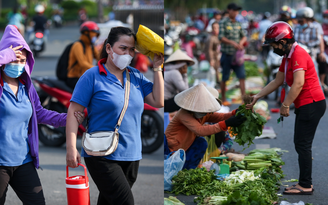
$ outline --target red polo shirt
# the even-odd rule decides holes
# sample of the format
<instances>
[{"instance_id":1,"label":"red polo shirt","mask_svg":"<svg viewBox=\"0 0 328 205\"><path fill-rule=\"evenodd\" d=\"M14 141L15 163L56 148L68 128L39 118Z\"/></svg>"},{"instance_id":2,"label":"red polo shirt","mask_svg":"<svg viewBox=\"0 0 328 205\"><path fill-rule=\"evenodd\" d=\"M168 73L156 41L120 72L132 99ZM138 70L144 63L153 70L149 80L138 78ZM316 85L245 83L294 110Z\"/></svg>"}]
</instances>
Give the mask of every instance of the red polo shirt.
<instances>
[{"instance_id":1,"label":"red polo shirt","mask_svg":"<svg viewBox=\"0 0 328 205\"><path fill-rule=\"evenodd\" d=\"M286 81L288 86L292 86L293 82L293 76L294 72L301 70L305 70L305 79L303 87L299 95L294 101L295 107L298 108L301 106L315 102L320 101L326 99L320 85L317 73L313 62L309 54L301 47L295 42L293 45L291 50L287 58L285 56L279 69L280 72L285 72L285 65L287 60L287 68Z\"/></svg>"}]
</instances>

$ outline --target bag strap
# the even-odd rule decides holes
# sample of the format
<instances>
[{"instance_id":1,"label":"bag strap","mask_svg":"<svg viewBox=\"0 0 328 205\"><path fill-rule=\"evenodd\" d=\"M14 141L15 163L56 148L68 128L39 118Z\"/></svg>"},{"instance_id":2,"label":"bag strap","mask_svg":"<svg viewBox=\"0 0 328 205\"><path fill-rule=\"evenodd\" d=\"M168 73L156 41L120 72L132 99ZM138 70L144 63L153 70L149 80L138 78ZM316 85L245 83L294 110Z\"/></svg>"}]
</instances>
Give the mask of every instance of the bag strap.
<instances>
[{"instance_id":1,"label":"bag strap","mask_svg":"<svg viewBox=\"0 0 328 205\"><path fill-rule=\"evenodd\" d=\"M116 126L115 127L115 132L118 132L118 130L120 126L126 111L128 106L130 90L130 77L128 69L126 69L126 77L125 90L125 94L124 105L119 118Z\"/></svg>"}]
</instances>

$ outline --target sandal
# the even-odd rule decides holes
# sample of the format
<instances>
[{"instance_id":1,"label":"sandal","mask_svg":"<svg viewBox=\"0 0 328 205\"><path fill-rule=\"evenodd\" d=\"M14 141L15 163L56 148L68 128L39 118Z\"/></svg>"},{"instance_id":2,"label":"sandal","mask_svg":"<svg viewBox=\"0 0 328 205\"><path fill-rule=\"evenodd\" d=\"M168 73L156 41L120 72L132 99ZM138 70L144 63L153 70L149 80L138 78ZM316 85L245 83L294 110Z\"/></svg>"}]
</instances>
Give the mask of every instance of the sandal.
<instances>
[{"instance_id":1,"label":"sandal","mask_svg":"<svg viewBox=\"0 0 328 205\"><path fill-rule=\"evenodd\" d=\"M302 189L295 187L291 187L288 191L284 191L283 194L288 195L311 195L313 194L313 190L309 191L303 191ZM300 192L287 192L291 190L297 190Z\"/></svg>"},{"instance_id":2,"label":"sandal","mask_svg":"<svg viewBox=\"0 0 328 205\"><path fill-rule=\"evenodd\" d=\"M299 184L296 184L292 185L289 187L287 187L283 190L288 191L292 188L297 186ZM313 185L311 185L312 191L314 191Z\"/></svg>"}]
</instances>

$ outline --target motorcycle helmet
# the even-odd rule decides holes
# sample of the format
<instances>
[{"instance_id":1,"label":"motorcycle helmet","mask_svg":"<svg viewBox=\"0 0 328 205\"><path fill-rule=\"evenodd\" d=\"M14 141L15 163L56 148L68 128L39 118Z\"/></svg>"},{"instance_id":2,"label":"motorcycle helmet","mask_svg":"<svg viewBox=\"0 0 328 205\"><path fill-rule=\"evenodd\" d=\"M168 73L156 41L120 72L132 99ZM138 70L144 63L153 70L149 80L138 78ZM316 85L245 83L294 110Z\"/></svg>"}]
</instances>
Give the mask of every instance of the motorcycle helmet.
<instances>
[{"instance_id":1,"label":"motorcycle helmet","mask_svg":"<svg viewBox=\"0 0 328 205\"><path fill-rule=\"evenodd\" d=\"M328 10L325 10L322 15L324 16L322 17L328 17Z\"/></svg>"},{"instance_id":2,"label":"motorcycle helmet","mask_svg":"<svg viewBox=\"0 0 328 205\"><path fill-rule=\"evenodd\" d=\"M38 13L43 13L45 9L44 6L39 4L39 6L38 4L35 8L35 12Z\"/></svg>"},{"instance_id":3,"label":"motorcycle helmet","mask_svg":"<svg viewBox=\"0 0 328 205\"><path fill-rule=\"evenodd\" d=\"M279 12L280 15L285 15L286 17L290 17L291 15L291 8L289 6L285 5L283 6L282 6L280 11Z\"/></svg>"},{"instance_id":4,"label":"motorcycle helmet","mask_svg":"<svg viewBox=\"0 0 328 205\"><path fill-rule=\"evenodd\" d=\"M267 30L265 34L265 40L264 45L268 45L273 42L277 42L282 39L292 39L294 35L293 31L291 27L288 23L282 21L278 21L278 22L273 23Z\"/></svg>"},{"instance_id":5,"label":"motorcycle helmet","mask_svg":"<svg viewBox=\"0 0 328 205\"><path fill-rule=\"evenodd\" d=\"M298 10L297 10L296 14L296 18L313 18L314 14L313 10L312 9L308 7L303 7L305 8L302 8Z\"/></svg>"},{"instance_id":6,"label":"motorcycle helmet","mask_svg":"<svg viewBox=\"0 0 328 205\"><path fill-rule=\"evenodd\" d=\"M91 21L88 21L84 22L82 25L81 23L80 29L80 33L82 34L86 31L91 31L97 33L97 37L98 36L100 35L100 31L98 26L95 22Z\"/></svg>"}]
</instances>

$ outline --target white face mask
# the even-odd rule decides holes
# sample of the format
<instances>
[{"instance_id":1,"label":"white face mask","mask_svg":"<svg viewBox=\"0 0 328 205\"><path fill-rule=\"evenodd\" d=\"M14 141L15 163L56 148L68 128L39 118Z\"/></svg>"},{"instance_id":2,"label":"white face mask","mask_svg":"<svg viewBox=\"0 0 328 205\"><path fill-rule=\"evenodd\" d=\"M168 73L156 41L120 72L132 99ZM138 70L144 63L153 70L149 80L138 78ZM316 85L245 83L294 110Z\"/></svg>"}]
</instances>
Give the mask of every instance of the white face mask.
<instances>
[{"instance_id":1,"label":"white face mask","mask_svg":"<svg viewBox=\"0 0 328 205\"><path fill-rule=\"evenodd\" d=\"M125 69L131 62L133 58L133 57L128 54L124 55L120 55L116 53L112 50L112 47L111 49L113 53L113 58L112 60L115 65L121 70Z\"/></svg>"},{"instance_id":2,"label":"white face mask","mask_svg":"<svg viewBox=\"0 0 328 205\"><path fill-rule=\"evenodd\" d=\"M206 116L207 113L203 113L195 112L194 113L195 118L199 119L205 116Z\"/></svg>"}]
</instances>

